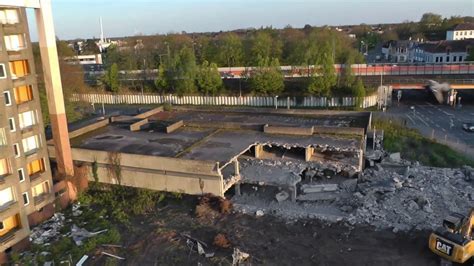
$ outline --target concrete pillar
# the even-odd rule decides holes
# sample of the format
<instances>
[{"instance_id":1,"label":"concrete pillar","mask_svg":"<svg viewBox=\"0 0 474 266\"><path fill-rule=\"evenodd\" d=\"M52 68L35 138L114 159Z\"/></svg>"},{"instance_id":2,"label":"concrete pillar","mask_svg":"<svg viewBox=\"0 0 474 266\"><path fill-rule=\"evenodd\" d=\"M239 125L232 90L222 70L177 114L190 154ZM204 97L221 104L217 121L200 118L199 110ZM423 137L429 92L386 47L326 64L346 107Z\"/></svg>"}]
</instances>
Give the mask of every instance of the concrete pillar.
<instances>
[{"instance_id":1,"label":"concrete pillar","mask_svg":"<svg viewBox=\"0 0 474 266\"><path fill-rule=\"evenodd\" d=\"M255 158L259 159L262 158L263 154L263 146L262 144L259 144L255 145Z\"/></svg>"},{"instance_id":2,"label":"concrete pillar","mask_svg":"<svg viewBox=\"0 0 474 266\"><path fill-rule=\"evenodd\" d=\"M236 183L235 184L235 195L240 196L241 196L241 184L242 183L238 182Z\"/></svg>"},{"instance_id":3,"label":"concrete pillar","mask_svg":"<svg viewBox=\"0 0 474 266\"><path fill-rule=\"evenodd\" d=\"M292 202L296 202L297 191L296 186L290 186L289 189L290 194L290 198Z\"/></svg>"},{"instance_id":4,"label":"concrete pillar","mask_svg":"<svg viewBox=\"0 0 474 266\"><path fill-rule=\"evenodd\" d=\"M40 0L40 8L35 10L36 20L38 31L39 44L42 63L50 117L55 148L58 168L58 172L63 175L74 176L74 171L68 132L67 120L65 110L62 87L58 58L56 44L56 36L54 28L51 4L51 0Z\"/></svg>"},{"instance_id":5,"label":"concrete pillar","mask_svg":"<svg viewBox=\"0 0 474 266\"><path fill-rule=\"evenodd\" d=\"M234 160L234 172L235 176L239 176L240 174L239 166L240 166L239 162L236 158L236 160Z\"/></svg>"},{"instance_id":6,"label":"concrete pillar","mask_svg":"<svg viewBox=\"0 0 474 266\"><path fill-rule=\"evenodd\" d=\"M307 148L306 146L305 153L305 161L311 161L311 159L314 153L314 147L310 146L308 146Z\"/></svg>"}]
</instances>

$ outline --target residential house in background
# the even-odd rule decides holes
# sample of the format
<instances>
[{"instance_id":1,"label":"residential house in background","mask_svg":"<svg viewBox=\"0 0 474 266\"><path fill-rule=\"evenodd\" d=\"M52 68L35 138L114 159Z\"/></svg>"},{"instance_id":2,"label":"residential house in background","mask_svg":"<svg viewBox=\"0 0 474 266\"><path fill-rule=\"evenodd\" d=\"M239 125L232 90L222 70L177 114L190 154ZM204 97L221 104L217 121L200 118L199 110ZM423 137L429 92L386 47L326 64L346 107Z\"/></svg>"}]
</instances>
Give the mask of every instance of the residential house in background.
<instances>
[{"instance_id":1,"label":"residential house in background","mask_svg":"<svg viewBox=\"0 0 474 266\"><path fill-rule=\"evenodd\" d=\"M470 39L474 39L474 23L462 23L464 24L459 24L455 26L446 32L446 40L450 41L451 40L459 40Z\"/></svg>"},{"instance_id":2,"label":"residential house in background","mask_svg":"<svg viewBox=\"0 0 474 266\"><path fill-rule=\"evenodd\" d=\"M412 60L412 62L419 62L439 64L464 62L468 56L471 49L474 49L474 38L469 40L445 41L421 43L413 47L412 51L410 53L410 57Z\"/></svg>"},{"instance_id":3,"label":"residential house in background","mask_svg":"<svg viewBox=\"0 0 474 266\"><path fill-rule=\"evenodd\" d=\"M397 41L393 40L385 43L382 47L382 54L385 60L396 63L404 63L409 62L410 49L412 49L412 47L418 43L418 42L411 40L399 40Z\"/></svg>"}]
</instances>

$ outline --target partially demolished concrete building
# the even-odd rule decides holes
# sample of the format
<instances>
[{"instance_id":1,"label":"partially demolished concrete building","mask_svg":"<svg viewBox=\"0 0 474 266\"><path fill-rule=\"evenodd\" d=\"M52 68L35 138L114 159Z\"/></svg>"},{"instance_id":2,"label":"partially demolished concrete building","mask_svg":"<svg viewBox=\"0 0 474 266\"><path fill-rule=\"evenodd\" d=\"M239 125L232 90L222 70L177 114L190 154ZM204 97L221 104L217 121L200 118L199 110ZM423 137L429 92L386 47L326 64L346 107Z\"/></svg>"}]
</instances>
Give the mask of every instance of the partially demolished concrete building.
<instances>
[{"instance_id":1,"label":"partially demolished concrete building","mask_svg":"<svg viewBox=\"0 0 474 266\"><path fill-rule=\"evenodd\" d=\"M241 183L255 183L285 187L293 200L297 198L297 185L311 171L325 175L340 175L350 177L356 176L364 167L364 154L367 137L366 133L371 123L371 114L367 112L312 111L300 110L276 110L248 109L236 111L193 109L180 108L172 111L165 111L160 107L143 113L131 115L120 115L97 121L70 132L73 159L76 164L89 166L89 180L96 178L99 182L164 191L194 194L211 193L222 197L233 186L238 194ZM254 163L259 160L277 158L279 162L284 161L293 162L290 167L282 166L282 171L274 172L271 167ZM55 150L50 142L49 154L51 158L55 159Z\"/></svg>"}]
</instances>

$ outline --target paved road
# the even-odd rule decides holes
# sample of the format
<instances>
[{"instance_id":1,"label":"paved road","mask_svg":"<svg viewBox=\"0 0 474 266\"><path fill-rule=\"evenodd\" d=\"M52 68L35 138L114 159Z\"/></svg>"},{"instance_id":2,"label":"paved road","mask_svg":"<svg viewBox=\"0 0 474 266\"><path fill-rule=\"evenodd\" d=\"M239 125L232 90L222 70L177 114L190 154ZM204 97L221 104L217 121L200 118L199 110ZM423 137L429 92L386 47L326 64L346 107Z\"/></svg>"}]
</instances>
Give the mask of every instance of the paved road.
<instances>
[{"instance_id":1,"label":"paved road","mask_svg":"<svg viewBox=\"0 0 474 266\"><path fill-rule=\"evenodd\" d=\"M444 105L437 105L430 102L419 102L417 103L395 103L387 112L388 115L396 116L408 124L407 126L418 129L424 135L428 137L433 137L439 142L447 144L460 151L464 152L474 158L474 133L465 132L462 128L463 122L474 122L474 105L466 105L461 108L454 108ZM414 110L410 108L413 106Z\"/></svg>"}]
</instances>

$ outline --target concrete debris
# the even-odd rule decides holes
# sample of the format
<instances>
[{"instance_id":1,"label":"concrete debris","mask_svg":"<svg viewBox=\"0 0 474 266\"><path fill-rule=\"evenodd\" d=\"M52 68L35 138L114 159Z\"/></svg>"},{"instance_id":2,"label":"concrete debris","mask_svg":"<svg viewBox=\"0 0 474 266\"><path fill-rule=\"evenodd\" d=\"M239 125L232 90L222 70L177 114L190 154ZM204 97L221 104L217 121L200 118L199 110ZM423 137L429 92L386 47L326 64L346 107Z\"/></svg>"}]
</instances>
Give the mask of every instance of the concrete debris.
<instances>
[{"instance_id":1,"label":"concrete debris","mask_svg":"<svg viewBox=\"0 0 474 266\"><path fill-rule=\"evenodd\" d=\"M101 254L114 258L120 260L125 260L125 258L112 254L105 252L101 252Z\"/></svg>"},{"instance_id":2,"label":"concrete debris","mask_svg":"<svg viewBox=\"0 0 474 266\"><path fill-rule=\"evenodd\" d=\"M264 212L261 210L257 210L255 214L257 217L261 217L264 216Z\"/></svg>"},{"instance_id":3,"label":"concrete debris","mask_svg":"<svg viewBox=\"0 0 474 266\"><path fill-rule=\"evenodd\" d=\"M393 153L389 155L390 160L394 162L399 162L401 161L401 157L399 152L395 153Z\"/></svg>"},{"instance_id":4,"label":"concrete debris","mask_svg":"<svg viewBox=\"0 0 474 266\"><path fill-rule=\"evenodd\" d=\"M73 224L71 228L71 236L77 246L81 246L83 244L83 240L108 231L108 229L101 230L96 232L89 232L88 230L79 227L74 224Z\"/></svg>"},{"instance_id":5,"label":"concrete debris","mask_svg":"<svg viewBox=\"0 0 474 266\"><path fill-rule=\"evenodd\" d=\"M281 202L287 200L289 197L289 193L283 190L276 194L275 199L276 197L277 202Z\"/></svg>"},{"instance_id":6,"label":"concrete debris","mask_svg":"<svg viewBox=\"0 0 474 266\"><path fill-rule=\"evenodd\" d=\"M234 266L238 265L243 262L250 257L250 254L243 252L237 248L234 248L234 251L232 257L233 260L232 265Z\"/></svg>"},{"instance_id":7,"label":"concrete debris","mask_svg":"<svg viewBox=\"0 0 474 266\"><path fill-rule=\"evenodd\" d=\"M305 184L301 186L301 188L302 192L306 194L310 193L327 192L332 192L338 190L338 185L336 184L319 184L315 185L309 184Z\"/></svg>"},{"instance_id":8,"label":"concrete debris","mask_svg":"<svg viewBox=\"0 0 474 266\"><path fill-rule=\"evenodd\" d=\"M76 266L82 266L84 263L89 257L88 255L83 255L80 260L76 263Z\"/></svg>"},{"instance_id":9,"label":"concrete debris","mask_svg":"<svg viewBox=\"0 0 474 266\"><path fill-rule=\"evenodd\" d=\"M64 226L65 218L62 213L55 213L52 218L44 222L40 225L36 227L31 230L30 239L32 243L41 245L49 243L56 240L60 237L60 229Z\"/></svg>"},{"instance_id":10,"label":"concrete debris","mask_svg":"<svg viewBox=\"0 0 474 266\"><path fill-rule=\"evenodd\" d=\"M73 204L72 207L72 215L75 217L80 216L82 214L82 210L80 210L80 203L76 203L78 204Z\"/></svg>"},{"instance_id":11,"label":"concrete debris","mask_svg":"<svg viewBox=\"0 0 474 266\"><path fill-rule=\"evenodd\" d=\"M358 179L350 179L343 181L340 186L342 187L341 188L348 192L355 192L357 188L357 185Z\"/></svg>"}]
</instances>

